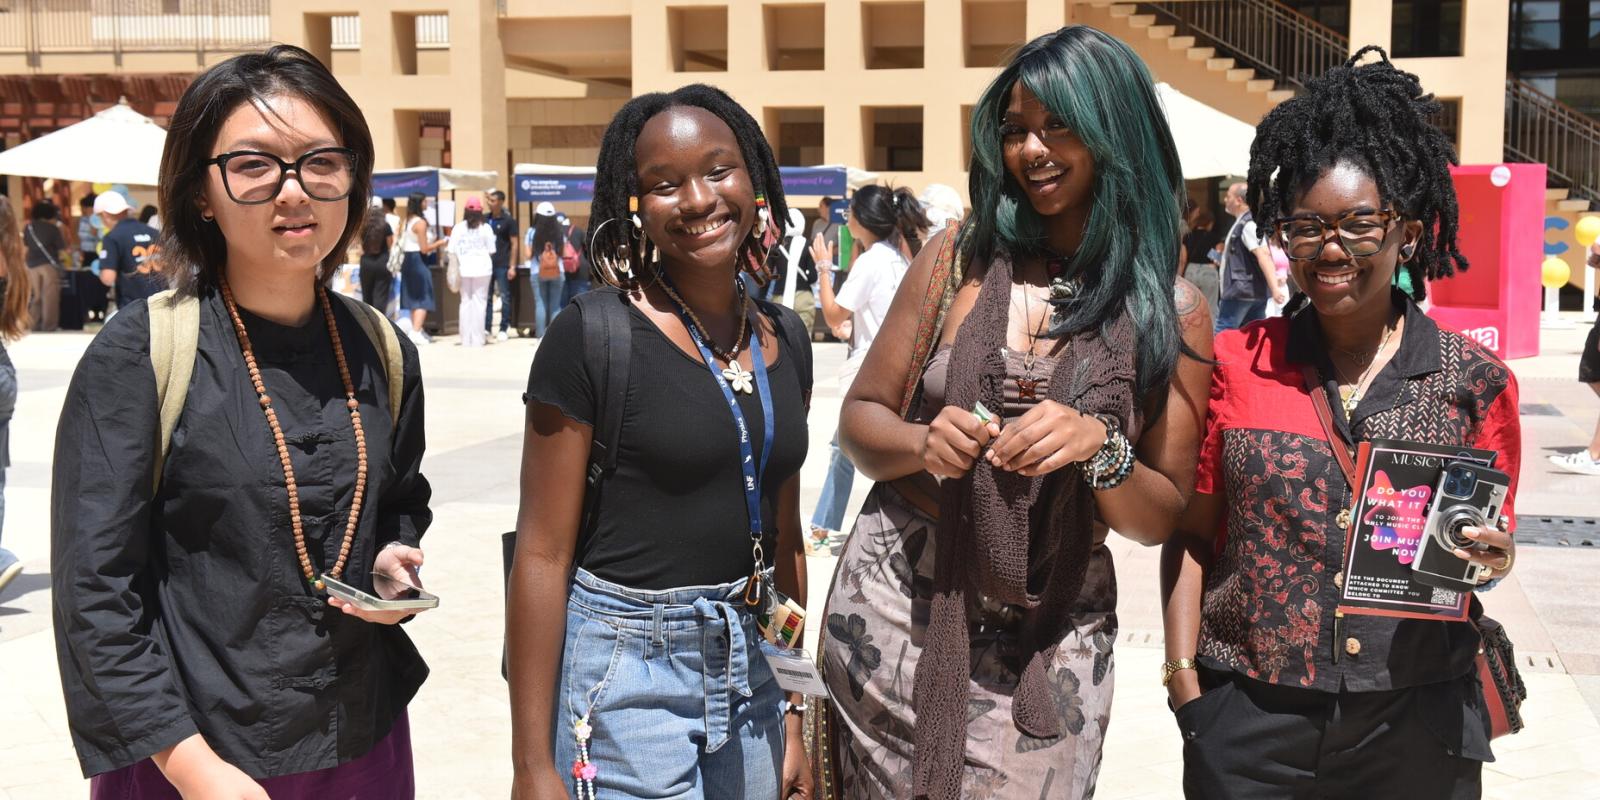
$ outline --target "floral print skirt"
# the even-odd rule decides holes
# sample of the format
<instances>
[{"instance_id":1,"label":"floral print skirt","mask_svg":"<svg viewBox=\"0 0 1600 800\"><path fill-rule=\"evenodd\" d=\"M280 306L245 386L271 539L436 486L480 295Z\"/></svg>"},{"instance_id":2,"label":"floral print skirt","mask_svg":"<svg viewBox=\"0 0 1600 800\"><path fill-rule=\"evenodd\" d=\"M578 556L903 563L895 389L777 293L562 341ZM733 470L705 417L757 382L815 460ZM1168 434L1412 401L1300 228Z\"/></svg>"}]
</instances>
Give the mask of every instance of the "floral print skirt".
<instances>
[{"instance_id":1,"label":"floral print skirt","mask_svg":"<svg viewBox=\"0 0 1600 800\"><path fill-rule=\"evenodd\" d=\"M931 602L936 521L903 499L891 485L880 483L872 489L840 558L826 605L826 637L822 661L837 719L834 732L840 798L910 798L912 784L914 712L911 702L915 670L923 645ZM1061 717L1063 736L1041 740L1018 731L1012 720L1011 702L1022 666L1017 638L1007 623L1015 620L1015 609L985 600L971 614L971 679L969 687L967 741L962 778L963 798L1088 799L1094 792L1112 698L1112 646L1116 636L1115 591L1109 553L1103 546L1096 548L1083 596L1091 599L1087 606L1107 609L1073 614L1049 674Z\"/></svg>"}]
</instances>

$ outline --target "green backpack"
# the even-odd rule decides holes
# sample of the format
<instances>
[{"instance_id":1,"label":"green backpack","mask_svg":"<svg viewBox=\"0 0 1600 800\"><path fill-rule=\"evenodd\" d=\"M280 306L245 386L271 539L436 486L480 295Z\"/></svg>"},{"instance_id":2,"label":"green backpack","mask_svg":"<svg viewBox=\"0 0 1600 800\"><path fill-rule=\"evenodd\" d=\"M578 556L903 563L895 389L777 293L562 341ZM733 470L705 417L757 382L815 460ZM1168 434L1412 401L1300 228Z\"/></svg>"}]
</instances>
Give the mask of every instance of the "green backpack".
<instances>
[{"instance_id":1,"label":"green backpack","mask_svg":"<svg viewBox=\"0 0 1600 800\"><path fill-rule=\"evenodd\" d=\"M170 449L171 438L184 407L198 348L200 302L196 296L180 296L167 289L148 298L150 355L160 413L160 440L154 468L154 484L158 490L164 463ZM397 334L386 318L369 305L337 292L329 292L329 296L338 298L354 316L377 351L383 355L388 382L388 405L392 424L396 424L401 410L403 383L403 355Z\"/></svg>"}]
</instances>

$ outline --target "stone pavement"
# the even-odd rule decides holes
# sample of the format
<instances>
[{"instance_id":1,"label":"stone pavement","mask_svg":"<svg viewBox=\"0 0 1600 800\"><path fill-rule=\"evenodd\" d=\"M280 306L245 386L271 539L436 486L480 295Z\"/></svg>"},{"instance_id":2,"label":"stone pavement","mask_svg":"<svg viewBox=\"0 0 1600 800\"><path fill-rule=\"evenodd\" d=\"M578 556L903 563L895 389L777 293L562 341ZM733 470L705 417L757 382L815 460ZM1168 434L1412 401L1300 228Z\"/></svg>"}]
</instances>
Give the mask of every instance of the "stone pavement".
<instances>
[{"instance_id":1,"label":"stone pavement","mask_svg":"<svg viewBox=\"0 0 1600 800\"><path fill-rule=\"evenodd\" d=\"M503 619L498 535L512 526L515 515L522 412L520 397L535 342L519 339L472 352L446 338L423 349L430 445L425 470L435 487L435 524L425 539L428 586L443 597L443 605L407 626L434 671L411 708L420 797L454 800L506 797L509 783L509 718L499 664ZM58 800L87 794L70 745L55 664L49 614L48 545L49 470L55 423L72 369L90 337L84 333L32 335L11 348L22 388L14 421L4 543L24 560L26 570L0 597L0 800ZM1521 551L1516 576L1485 596L1485 604L1516 641L1531 696L1524 708L1529 729L1496 745L1499 760L1486 770L1486 798L1600 799L1600 628L1592 621L1600 617L1600 555L1587 548L1529 547ZM1180 798L1181 744L1156 676L1162 656L1155 551L1113 538L1121 588L1118 692L1097 796L1105 800ZM1551 405L1555 415L1524 416L1524 463L1518 510L1524 514L1600 516L1600 478L1554 475L1543 457L1586 443L1600 404L1574 377L1584 328L1546 332L1545 355L1512 363L1521 383L1523 405ZM840 399L834 374L844 355L841 345L818 345L810 456L802 473L802 509L808 516L821 487ZM813 628L819 621L834 559L809 558ZM852 493L852 512L870 487L859 479Z\"/></svg>"}]
</instances>

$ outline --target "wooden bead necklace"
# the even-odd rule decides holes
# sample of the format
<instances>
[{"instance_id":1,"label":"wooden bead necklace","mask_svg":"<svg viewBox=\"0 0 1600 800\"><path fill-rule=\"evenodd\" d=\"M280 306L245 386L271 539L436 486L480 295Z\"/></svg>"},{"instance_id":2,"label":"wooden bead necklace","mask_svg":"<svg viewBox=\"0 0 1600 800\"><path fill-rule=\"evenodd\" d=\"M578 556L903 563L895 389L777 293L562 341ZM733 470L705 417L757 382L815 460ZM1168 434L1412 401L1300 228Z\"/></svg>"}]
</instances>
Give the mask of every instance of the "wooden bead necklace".
<instances>
[{"instance_id":1,"label":"wooden bead necklace","mask_svg":"<svg viewBox=\"0 0 1600 800\"><path fill-rule=\"evenodd\" d=\"M235 330L250 377L272 434L284 476L296 553L304 576L310 585L320 592L325 585L316 575L306 547L297 486L289 451L276 414L260 373L249 337L228 283L224 278L220 283L220 289ZM316 290L331 342L352 422L358 458L357 474L351 508L336 564L326 573L333 578L340 578L348 558L356 531L363 502L368 472L366 443L357 399L333 313L325 287L318 285Z\"/></svg>"}]
</instances>

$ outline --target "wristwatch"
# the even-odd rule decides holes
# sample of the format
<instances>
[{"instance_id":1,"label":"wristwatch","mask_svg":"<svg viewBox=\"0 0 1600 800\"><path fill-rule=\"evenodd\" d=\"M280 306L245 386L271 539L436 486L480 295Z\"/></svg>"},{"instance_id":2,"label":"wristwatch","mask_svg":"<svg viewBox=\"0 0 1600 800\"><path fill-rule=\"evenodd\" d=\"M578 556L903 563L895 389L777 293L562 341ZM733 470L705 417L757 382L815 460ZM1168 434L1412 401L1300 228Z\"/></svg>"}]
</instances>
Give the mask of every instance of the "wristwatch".
<instances>
[{"instance_id":1,"label":"wristwatch","mask_svg":"<svg viewBox=\"0 0 1600 800\"><path fill-rule=\"evenodd\" d=\"M1192 657L1164 661L1161 665L1161 682L1163 687L1168 686L1173 676L1181 670L1195 670L1198 664Z\"/></svg>"},{"instance_id":2,"label":"wristwatch","mask_svg":"<svg viewBox=\"0 0 1600 800\"><path fill-rule=\"evenodd\" d=\"M804 703L795 703L791 701L785 700L783 704L783 713L786 715L791 713L804 714L808 709Z\"/></svg>"}]
</instances>

